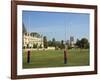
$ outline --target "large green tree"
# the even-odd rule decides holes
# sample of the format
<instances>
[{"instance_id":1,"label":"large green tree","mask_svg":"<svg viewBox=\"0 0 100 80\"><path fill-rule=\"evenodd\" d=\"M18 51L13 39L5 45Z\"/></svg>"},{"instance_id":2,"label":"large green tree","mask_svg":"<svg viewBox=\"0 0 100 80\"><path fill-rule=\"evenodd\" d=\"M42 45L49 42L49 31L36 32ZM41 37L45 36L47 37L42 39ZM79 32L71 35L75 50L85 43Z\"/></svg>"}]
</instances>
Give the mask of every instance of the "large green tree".
<instances>
[{"instance_id":1,"label":"large green tree","mask_svg":"<svg viewBox=\"0 0 100 80\"><path fill-rule=\"evenodd\" d=\"M88 39L84 38L80 39L82 40L77 39L76 44L77 47L82 48L89 48L89 44Z\"/></svg>"},{"instance_id":2,"label":"large green tree","mask_svg":"<svg viewBox=\"0 0 100 80\"><path fill-rule=\"evenodd\" d=\"M81 41L81 47L84 48L89 48L89 44L88 39L84 38L82 38Z\"/></svg>"}]
</instances>

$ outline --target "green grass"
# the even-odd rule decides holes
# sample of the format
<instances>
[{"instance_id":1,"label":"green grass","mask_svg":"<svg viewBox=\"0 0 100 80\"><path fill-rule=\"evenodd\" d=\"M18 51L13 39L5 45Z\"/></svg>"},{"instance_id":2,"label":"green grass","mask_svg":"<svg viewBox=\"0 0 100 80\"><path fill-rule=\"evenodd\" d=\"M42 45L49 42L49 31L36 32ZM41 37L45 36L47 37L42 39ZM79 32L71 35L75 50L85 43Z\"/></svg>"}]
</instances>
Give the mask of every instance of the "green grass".
<instances>
[{"instance_id":1,"label":"green grass","mask_svg":"<svg viewBox=\"0 0 100 80\"><path fill-rule=\"evenodd\" d=\"M41 51L31 51L31 59L29 65L27 62L27 52L25 51L23 51L23 68L35 68L50 67L56 67L71 66L82 66L89 65L89 50L85 49L79 50L81 49L70 49L72 50L68 50L68 59L67 64L64 64L64 57L63 50L55 50Z\"/></svg>"}]
</instances>

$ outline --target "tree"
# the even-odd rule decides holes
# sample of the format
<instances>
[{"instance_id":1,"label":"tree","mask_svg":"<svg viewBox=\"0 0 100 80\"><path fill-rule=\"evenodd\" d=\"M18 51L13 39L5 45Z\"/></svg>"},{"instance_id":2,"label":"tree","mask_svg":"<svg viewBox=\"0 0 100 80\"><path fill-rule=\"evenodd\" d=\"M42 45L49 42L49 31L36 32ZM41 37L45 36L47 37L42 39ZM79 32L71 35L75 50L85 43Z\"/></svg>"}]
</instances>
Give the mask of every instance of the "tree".
<instances>
[{"instance_id":1,"label":"tree","mask_svg":"<svg viewBox=\"0 0 100 80\"><path fill-rule=\"evenodd\" d=\"M48 46L56 47L56 42L55 38L52 38L52 42L50 39L48 42Z\"/></svg>"},{"instance_id":2,"label":"tree","mask_svg":"<svg viewBox=\"0 0 100 80\"><path fill-rule=\"evenodd\" d=\"M63 49L65 48L64 42L65 41L61 40L61 44L60 48Z\"/></svg>"},{"instance_id":3,"label":"tree","mask_svg":"<svg viewBox=\"0 0 100 80\"><path fill-rule=\"evenodd\" d=\"M23 28L23 33L26 33L27 31L25 26L23 22L22 26Z\"/></svg>"},{"instance_id":4,"label":"tree","mask_svg":"<svg viewBox=\"0 0 100 80\"><path fill-rule=\"evenodd\" d=\"M78 38L75 45L79 48L81 48L81 42Z\"/></svg>"},{"instance_id":5,"label":"tree","mask_svg":"<svg viewBox=\"0 0 100 80\"><path fill-rule=\"evenodd\" d=\"M37 48L37 44L33 44L33 48Z\"/></svg>"},{"instance_id":6,"label":"tree","mask_svg":"<svg viewBox=\"0 0 100 80\"><path fill-rule=\"evenodd\" d=\"M52 46L55 47L56 45L56 41L54 37L52 40Z\"/></svg>"},{"instance_id":7,"label":"tree","mask_svg":"<svg viewBox=\"0 0 100 80\"><path fill-rule=\"evenodd\" d=\"M89 44L88 39L84 38L82 38L81 41L81 47L84 48L89 48Z\"/></svg>"},{"instance_id":8,"label":"tree","mask_svg":"<svg viewBox=\"0 0 100 80\"><path fill-rule=\"evenodd\" d=\"M52 46L52 41L50 39L48 42L48 46Z\"/></svg>"},{"instance_id":9,"label":"tree","mask_svg":"<svg viewBox=\"0 0 100 80\"><path fill-rule=\"evenodd\" d=\"M45 35L43 38L44 48L47 48L48 47L48 43L47 38Z\"/></svg>"},{"instance_id":10,"label":"tree","mask_svg":"<svg viewBox=\"0 0 100 80\"><path fill-rule=\"evenodd\" d=\"M84 38L80 39L82 40L77 39L76 44L77 47L82 48L89 48L89 44L88 39Z\"/></svg>"},{"instance_id":11,"label":"tree","mask_svg":"<svg viewBox=\"0 0 100 80\"><path fill-rule=\"evenodd\" d=\"M39 48L42 48L42 44L40 44Z\"/></svg>"},{"instance_id":12,"label":"tree","mask_svg":"<svg viewBox=\"0 0 100 80\"><path fill-rule=\"evenodd\" d=\"M56 41L56 47L60 48L61 44L61 42L60 41Z\"/></svg>"}]
</instances>

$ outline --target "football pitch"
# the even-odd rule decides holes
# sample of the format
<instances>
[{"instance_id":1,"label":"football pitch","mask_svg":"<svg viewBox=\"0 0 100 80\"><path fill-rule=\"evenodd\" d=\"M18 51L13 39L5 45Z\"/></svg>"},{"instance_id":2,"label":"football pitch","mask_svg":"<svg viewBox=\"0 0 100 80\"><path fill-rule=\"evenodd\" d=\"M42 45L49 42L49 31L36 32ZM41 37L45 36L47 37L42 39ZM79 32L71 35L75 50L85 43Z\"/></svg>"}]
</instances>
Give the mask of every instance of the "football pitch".
<instances>
[{"instance_id":1,"label":"football pitch","mask_svg":"<svg viewBox=\"0 0 100 80\"><path fill-rule=\"evenodd\" d=\"M23 68L38 68L53 67L57 67L72 66L84 66L89 65L89 50L87 49L70 49L69 51L68 49L67 58L67 64L64 64L64 51L62 50L48 50L42 51L44 50L38 51L40 50L32 51L31 50L30 57L30 63L27 63L27 52L23 50Z\"/></svg>"}]
</instances>

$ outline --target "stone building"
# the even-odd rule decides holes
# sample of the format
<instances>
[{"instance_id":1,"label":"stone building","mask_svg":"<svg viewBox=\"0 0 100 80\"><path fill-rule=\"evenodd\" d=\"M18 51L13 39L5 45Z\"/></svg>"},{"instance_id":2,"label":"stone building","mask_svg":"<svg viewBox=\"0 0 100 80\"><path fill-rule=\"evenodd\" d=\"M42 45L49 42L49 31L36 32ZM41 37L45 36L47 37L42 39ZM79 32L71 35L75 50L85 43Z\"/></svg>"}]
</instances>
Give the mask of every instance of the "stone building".
<instances>
[{"instance_id":1,"label":"stone building","mask_svg":"<svg viewBox=\"0 0 100 80\"><path fill-rule=\"evenodd\" d=\"M39 33L33 32L32 33L26 32L28 33L24 33L23 36L23 48L41 48L39 47L43 48L43 38Z\"/></svg>"}]
</instances>

